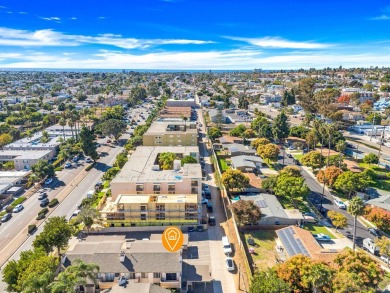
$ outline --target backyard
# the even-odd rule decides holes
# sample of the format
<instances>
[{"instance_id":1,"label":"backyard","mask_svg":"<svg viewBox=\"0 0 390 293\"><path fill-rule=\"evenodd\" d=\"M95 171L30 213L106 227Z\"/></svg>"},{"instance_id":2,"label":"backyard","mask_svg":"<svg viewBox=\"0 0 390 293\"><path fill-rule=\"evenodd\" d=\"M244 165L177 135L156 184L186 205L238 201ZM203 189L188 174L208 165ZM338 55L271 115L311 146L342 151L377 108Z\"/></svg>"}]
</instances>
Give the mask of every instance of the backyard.
<instances>
[{"instance_id":1,"label":"backyard","mask_svg":"<svg viewBox=\"0 0 390 293\"><path fill-rule=\"evenodd\" d=\"M248 247L254 247L254 253L247 255L251 258L254 265L259 271L264 270L271 267L275 265L276 258L275 249L276 244L275 240L277 236L274 231L246 231L244 235L247 242ZM256 244L252 246L248 244L248 238L252 238Z\"/></svg>"},{"instance_id":2,"label":"backyard","mask_svg":"<svg viewBox=\"0 0 390 293\"><path fill-rule=\"evenodd\" d=\"M383 168L373 164L370 164L360 163L359 166L364 169L368 169L372 170L376 174L378 178L374 178L374 182L372 185L372 187L386 191L390 191L390 170Z\"/></svg>"}]
</instances>

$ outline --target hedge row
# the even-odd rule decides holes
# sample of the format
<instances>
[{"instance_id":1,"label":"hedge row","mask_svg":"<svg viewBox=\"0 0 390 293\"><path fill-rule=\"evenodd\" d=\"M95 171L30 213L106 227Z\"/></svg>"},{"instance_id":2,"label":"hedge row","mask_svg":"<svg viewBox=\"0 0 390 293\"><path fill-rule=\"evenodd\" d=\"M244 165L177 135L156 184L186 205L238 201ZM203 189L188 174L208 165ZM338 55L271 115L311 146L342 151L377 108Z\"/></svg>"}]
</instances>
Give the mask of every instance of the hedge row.
<instances>
[{"instance_id":1,"label":"hedge row","mask_svg":"<svg viewBox=\"0 0 390 293\"><path fill-rule=\"evenodd\" d=\"M20 197L16 199L11 205L13 207L14 207L19 204L23 203L26 199L25 197Z\"/></svg>"},{"instance_id":2,"label":"hedge row","mask_svg":"<svg viewBox=\"0 0 390 293\"><path fill-rule=\"evenodd\" d=\"M58 199L54 198L56 199L51 200L48 205L48 207L52 208L53 207L59 203Z\"/></svg>"}]
</instances>

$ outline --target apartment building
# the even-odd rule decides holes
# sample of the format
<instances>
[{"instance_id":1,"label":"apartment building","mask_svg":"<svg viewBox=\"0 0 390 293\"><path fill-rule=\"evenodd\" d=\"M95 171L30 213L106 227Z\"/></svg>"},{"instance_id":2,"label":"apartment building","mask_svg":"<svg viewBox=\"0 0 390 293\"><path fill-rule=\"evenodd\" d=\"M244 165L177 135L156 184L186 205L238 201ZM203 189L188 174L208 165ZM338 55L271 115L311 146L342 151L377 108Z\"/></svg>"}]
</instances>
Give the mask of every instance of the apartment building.
<instances>
[{"instance_id":1,"label":"apartment building","mask_svg":"<svg viewBox=\"0 0 390 293\"><path fill-rule=\"evenodd\" d=\"M121 227L149 225L156 226L173 225L177 226L186 225L196 225L198 222L198 194L189 194L185 195L175 194L142 195L136 194L129 194L127 195L119 195L115 202L109 202L101 212L102 217L106 225L112 227Z\"/></svg>"},{"instance_id":2,"label":"apartment building","mask_svg":"<svg viewBox=\"0 0 390 293\"><path fill-rule=\"evenodd\" d=\"M156 284L163 288L176 289L181 288L182 264L181 250L174 252L167 251L163 246L161 240L161 234L156 237L152 234L149 240L144 240L126 239L125 236L114 235L106 236L89 236L83 242L78 242L71 246L62 258L62 266L65 268L71 265L76 260L81 260L87 263L96 263L99 267L99 272L97 275L97 284L100 289L109 289L117 285L120 278L126 278L131 283L147 283ZM86 286L92 285L92 282Z\"/></svg>"},{"instance_id":3,"label":"apartment building","mask_svg":"<svg viewBox=\"0 0 390 293\"><path fill-rule=\"evenodd\" d=\"M132 224L142 225L142 221L146 225L150 225L157 221L159 224L171 221L179 222L183 223L189 221L194 222L196 213L196 220L199 221L201 217L201 203L202 175L200 163L181 165L180 159L189 156L194 157L199 163L199 152L198 147L158 147L142 146L137 148L120 172L111 182L111 191L112 195L111 200L102 211L109 223L113 223L110 219L115 221L119 220L119 225L131 225L128 220L132 219ZM159 155L166 152L170 152L176 154L176 159L173 164L173 168L169 170L161 170L159 163ZM114 215L118 211L119 215Z\"/></svg>"},{"instance_id":4,"label":"apartment building","mask_svg":"<svg viewBox=\"0 0 390 293\"><path fill-rule=\"evenodd\" d=\"M143 136L143 146L197 146L198 142L198 131L195 123L187 122L171 122L157 121L152 124L148 130Z\"/></svg>"}]
</instances>

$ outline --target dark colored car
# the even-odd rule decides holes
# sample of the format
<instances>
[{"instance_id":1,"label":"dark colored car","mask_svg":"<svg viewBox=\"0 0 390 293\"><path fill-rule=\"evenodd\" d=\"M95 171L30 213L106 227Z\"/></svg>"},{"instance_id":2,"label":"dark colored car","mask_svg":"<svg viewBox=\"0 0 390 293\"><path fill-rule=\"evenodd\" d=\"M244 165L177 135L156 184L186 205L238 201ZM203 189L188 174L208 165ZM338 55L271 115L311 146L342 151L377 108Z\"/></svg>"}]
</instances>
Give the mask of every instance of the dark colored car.
<instances>
[{"instance_id":1,"label":"dark colored car","mask_svg":"<svg viewBox=\"0 0 390 293\"><path fill-rule=\"evenodd\" d=\"M208 203L207 206L207 212L212 213L213 211L213 207L211 203Z\"/></svg>"},{"instance_id":2,"label":"dark colored car","mask_svg":"<svg viewBox=\"0 0 390 293\"><path fill-rule=\"evenodd\" d=\"M6 222L13 216L9 213L5 214L1 219L1 222Z\"/></svg>"},{"instance_id":3,"label":"dark colored car","mask_svg":"<svg viewBox=\"0 0 390 293\"><path fill-rule=\"evenodd\" d=\"M210 226L215 226L216 224L216 220L214 216L210 216L208 221Z\"/></svg>"},{"instance_id":4,"label":"dark colored car","mask_svg":"<svg viewBox=\"0 0 390 293\"><path fill-rule=\"evenodd\" d=\"M368 232L378 238L379 238L383 235L382 234L378 229L372 228L368 228Z\"/></svg>"},{"instance_id":5,"label":"dark colored car","mask_svg":"<svg viewBox=\"0 0 390 293\"><path fill-rule=\"evenodd\" d=\"M45 198L42 200L41 199L40 206L43 207L44 207L48 205L49 204L49 200L47 197Z\"/></svg>"},{"instance_id":6,"label":"dark colored car","mask_svg":"<svg viewBox=\"0 0 390 293\"><path fill-rule=\"evenodd\" d=\"M40 193L38 197L38 200L42 200L46 198L47 198L47 193L43 192L45 193Z\"/></svg>"},{"instance_id":7,"label":"dark colored car","mask_svg":"<svg viewBox=\"0 0 390 293\"><path fill-rule=\"evenodd\" d=\"M195 231L195 227L190 226L189 228L188 226L188 232L194 232Z\"/></svg>"}]
</instances>

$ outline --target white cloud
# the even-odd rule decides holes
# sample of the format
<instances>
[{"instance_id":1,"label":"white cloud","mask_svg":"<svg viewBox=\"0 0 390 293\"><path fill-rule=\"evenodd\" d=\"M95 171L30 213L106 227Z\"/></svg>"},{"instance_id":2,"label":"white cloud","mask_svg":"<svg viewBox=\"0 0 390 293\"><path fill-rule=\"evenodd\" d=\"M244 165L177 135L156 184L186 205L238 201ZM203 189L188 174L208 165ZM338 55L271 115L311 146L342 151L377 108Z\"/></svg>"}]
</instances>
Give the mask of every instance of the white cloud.
<instances>
[{"instance_id":1,"label":"white cloud","mask_svg":"<svg viewBox=\"0 0 390 293\"><path fill-rule=\"evenodd\" d=\"M76 46L84 44L97 44L114 46L126 49L145 48L152 46L178 44L176 45L194 44L198 45L203 44L213 43L212 41L181 39L147 39L125 38L120 35L110 34L104 34L96 36L72 35L68 35L48 29L34 31L18 30L0 27L0 45L7 46Z\"/></svg>"},{"instance_id":2,"label":"white cloud","mask_svg":"<svg viewBox=\"0 0 390 293\"><path fill-rule=\"evenodd\" d=\"M0 6L0 9L6 9L8 7L2 6Z\"/></svg>"},{"instance_id":3,"label":"white cloud","mask_svg":"<svg viewBox=\"0 0 390 293\"><path fill-rule=\"evenodd\" d=\"M18 12L18 13L23 15L27 15L29 13L25 12L21 11L22 12Z\"/></svg>"},{"instance_id":4,"label":"white cloud","mask_svg":"<svg viewBox=\"0 0 390 293\"><path fill-rule=\"evenodd\" d=\"M96 69L179 69L187 70L196 69L208 70L209 69L215 70L222 69L226 70L230 69L234 70L259 68L268 69L285 69L336 67L340 66L349 67L390 66L390 56L386 52L382 53L375 52L367 54L344 54L333 52L334 53L325 52L317 54L299 53L271 56L267 56L256 50L247 50L212 51L202 52L168 52L150 53L138 55L134 54L104 50L93 54L61 54L53 55L41 53L20 54L20 56L0 56L8 60L0 62L0 67L9 68L73 68Z\"/></svg>"},{"instance_id":5,"label":"white cloud","mask_svg":"<svg viewBox=\"0 0 390 293\"><path fill-rule=\"evenodd\" d=\"M375 17L370 18L370 20L390 20L390 16L388 15L382 14L384 15L382 15Z\"/></svg>"},{"instance_id":6,"label":"white cloud","mask_svg":"<svg viewBox=\"0 0 390 293\"><path fill-rule=\"evenodd\" d=\"M77 17L71 17L70 20L77 20Z\"/></svg>"},{"instance_id":7,"label":"white cloud","mask_svg":"<svg viewBox=\"0 0 390 293\"><path fill-rule=\"evenodd\" d=\"M100 20L103 20L107 18L105 16L101 16L97 18Z\"/></svg>"},{"instance_id":8,"label":"white cloud","mask_svg":"<svg viewBox=\"0 0 390 293\"><path fill-rule=\"evenodd\" d=\"M51 21L60 22L61 20L61 18L59 17L39 17L42 19L47 21Z\"/></svg>"},{"instance_id":9,"label":"white cloud","mask_svg":"<svg viewBox=\"0 0 390 293\"><path fill-rule=\"evenodd\" d=\"M312 42L304 42L292 41L277 37L250 38L232 37L225 37L232 40L246 42L252 45L261 47L270 48L280 48L303 49L319 49L329 47L332 45L328 44L324 44Z\"/></svg>"}]
</instances>

